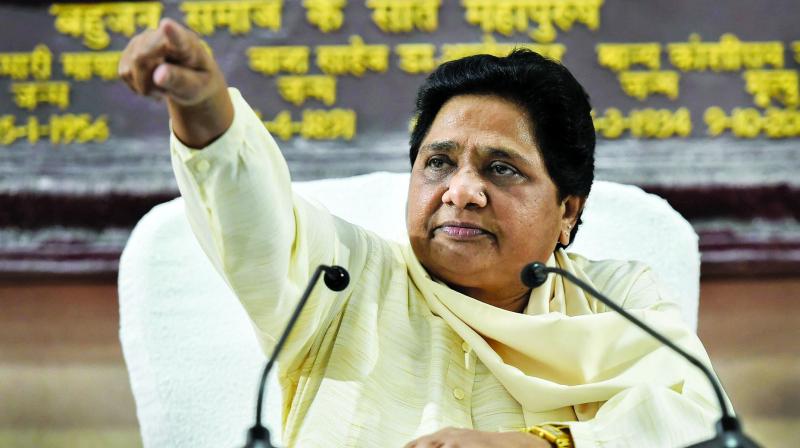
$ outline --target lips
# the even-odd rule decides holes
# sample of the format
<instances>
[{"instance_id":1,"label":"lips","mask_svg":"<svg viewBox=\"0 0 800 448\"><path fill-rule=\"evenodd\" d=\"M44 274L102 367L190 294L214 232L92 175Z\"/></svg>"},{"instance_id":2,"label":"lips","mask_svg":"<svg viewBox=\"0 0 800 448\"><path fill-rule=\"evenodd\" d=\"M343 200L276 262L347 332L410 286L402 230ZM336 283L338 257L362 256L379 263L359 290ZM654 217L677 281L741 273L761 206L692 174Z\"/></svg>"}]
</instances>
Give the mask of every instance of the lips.
<instances>
[{"instance_id":1,"label":"lips","mask_svg":"<svg viewBox=\"0 0 800 448\"><path fill-rule=\"evenodd\" d=\"M450 226L444 226L439 228L445 233L451 236L458 237L466 237L477 236L486 233L479 229Z\"/></svg>"},{"instance_id":2,"label":"lips","mask_svg":"<svg viewBox=\"0 0 800 448\"><path fill-rule=\"evenodd\" d=\"M451 222L446 222L435 228L434 232L440 232L456 239L467 239L479 237L486 235L490 237L492 233L476 224L464 222L459 222L453 221Z\"/></svg>"}]
</instances>

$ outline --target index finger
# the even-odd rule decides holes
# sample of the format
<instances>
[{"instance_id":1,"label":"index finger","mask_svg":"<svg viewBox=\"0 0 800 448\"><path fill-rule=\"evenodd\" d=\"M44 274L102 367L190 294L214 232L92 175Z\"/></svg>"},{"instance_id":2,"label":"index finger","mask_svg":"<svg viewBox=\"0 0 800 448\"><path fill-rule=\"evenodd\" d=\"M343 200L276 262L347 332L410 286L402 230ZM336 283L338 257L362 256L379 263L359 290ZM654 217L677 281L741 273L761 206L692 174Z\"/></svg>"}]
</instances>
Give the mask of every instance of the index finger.
<instances>
[{"instance_id":1,"label":"index finger","mask_svg":"<svg viewBox=\"0 0 800 448\"><path fill-rule=\"evenodd\" d=\"M186 65L190 68L199 68L202 64L197 55L196 43L198 39L194 33L174 20L169 18L163 18L158 28L163 34L167 43L165 47L165 54L171 61L179 64Z\"/></svg>"},{"instance_id":2,"label":"index finger","mask_svg":"<svg viewBox=\"0 0 800 448\"><path fill-rule=\"evenodd\" d=\"M186 53L189 48L186 34L189 31L171 18L163 18L159 25L159 29L164 35L172 50L178 53Z\"/></svg>"},{"instance_id":3,"label":"index finger","mask_svg":"<svg viewBox=\"0 0 800 448\"><path fill-rule=\"evenodd\" d=\"M189 58L188 51L190 48L185 37L180 35L183 30L180 24L169 18L164 18L160 23L158 28L146 34L142 35L146 37L140 49L136 52L135 57L140 60L152 60L160 58L168 58L175 62L180 63Z\"/></svg>"}]
</instances>

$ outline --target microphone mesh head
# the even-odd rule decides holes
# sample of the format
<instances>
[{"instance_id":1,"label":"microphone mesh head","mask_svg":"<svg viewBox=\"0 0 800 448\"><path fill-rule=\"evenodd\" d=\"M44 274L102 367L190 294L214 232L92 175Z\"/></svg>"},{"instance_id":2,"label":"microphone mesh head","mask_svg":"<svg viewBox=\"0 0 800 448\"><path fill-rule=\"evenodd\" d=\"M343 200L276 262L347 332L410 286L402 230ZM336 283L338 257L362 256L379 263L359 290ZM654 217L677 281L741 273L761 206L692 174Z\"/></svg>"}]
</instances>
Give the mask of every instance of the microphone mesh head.
<instances>
[{"instance_id":1,"label":"microphone mesh head","mask_svg":"<svg viewBox=\"0 0 800 448\"><path fill-rule=\"evenodd\" d=\"M338 292L344 290L348 286L350 278L348 272L343 267L337 266L332 266L325 269L324 281L327 287L333 291Z\"/></svg>"},{"instance_id":2,"label":"microphone mesh head","mask_svg":"<svg viewBox=\"0 0 800 448\"><path fill-rule=\"evenodd\" d=\"M541 286L546 281L548 273L545 270L545 265L539 262L535 262L529 264L524 267L521 273L521 281L527 286L534 288Z\"/></svg>"}]
</instances>

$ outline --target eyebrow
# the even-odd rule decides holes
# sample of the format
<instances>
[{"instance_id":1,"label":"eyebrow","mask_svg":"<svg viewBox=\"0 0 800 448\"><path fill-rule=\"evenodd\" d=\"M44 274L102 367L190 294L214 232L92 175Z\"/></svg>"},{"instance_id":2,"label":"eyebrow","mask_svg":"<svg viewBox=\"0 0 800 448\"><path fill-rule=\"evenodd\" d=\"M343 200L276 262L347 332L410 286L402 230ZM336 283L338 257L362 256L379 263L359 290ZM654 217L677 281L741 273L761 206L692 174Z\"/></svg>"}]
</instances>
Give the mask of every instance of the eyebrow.
<instances>
[{"instance_id":1,"label":"eyebrow","mask_svg":"<svg viewBox=\"0 0 800 448\"><path fill-rule=\"evenodd\" d=\"M531 166L535 166L535 162L528 156L522 154L515 150L502 147L490 147L479 148L480 155L495 157L508 160L514 160L522 162ZM448 153L459 148L459 144L451 140L446 140L428 143L420 148L420 152L443 152Z\"/></svg>"},{"instance_id":2,"label":"eyebrow","mask_svg":"<svg viewBox=\"0 0 800 448\"><path fill-rule=\"evenodd\" d=\"M444 141L438 141L430 143L424 145L420 148L420 152L448 152L459 147L454 141L450 140Z\"/></svg>"}]
</instances>

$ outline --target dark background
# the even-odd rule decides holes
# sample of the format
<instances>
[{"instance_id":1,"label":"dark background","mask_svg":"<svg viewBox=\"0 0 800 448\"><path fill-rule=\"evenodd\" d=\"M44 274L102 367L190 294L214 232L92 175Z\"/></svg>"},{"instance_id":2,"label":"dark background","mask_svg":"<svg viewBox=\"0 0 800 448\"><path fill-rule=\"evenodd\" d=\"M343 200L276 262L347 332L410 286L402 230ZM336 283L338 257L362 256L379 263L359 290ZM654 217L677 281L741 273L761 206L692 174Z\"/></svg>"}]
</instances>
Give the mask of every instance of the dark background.
<instances>
[{"instance_id":1,"label":"dark background","mask_svg":"<svg viewBox=\"0 0 800 448\"><path fill-rule=\"evenodd\" d=\"M698 33L706 41L717 41L723 33L733 33L742 41L783 41L787 69L798 70L791 43L799 39L800 3L791 0L749 1L658 1L606 0L601 9L600 29L592 31L577 22L570 31L558 30L557 42L567 47L563 62L585 86L599 115L610 106L626 112L643 108L690 109L693 121L692 137L656 140L624 138L598 141L597 178L635 184L664 197L693 224L701 237L705 275L756 273L782 274L800 271L800 191L797 176L800 166L799 140L737 139L728 134L709 138L702 117L707 107L755 107L740 72L681 72L680 95L675 101L656 94L643 102L622 93L615 73L598 65L595 45L610 42L658 42L662 44L661 70L672 70L665 44L686 41L691 33ZM152 206L178 195L168 161L168 120L163 104L133 96L120 81L71 81L71 105L65 112L46 104L30 112L16 107L10 92L11 79L0 77L0 115L13 114L19 123L32 114L44 121L54 113L108 114L111 136L105 143L51 145L46 139L32 145L23 140L0 148L0 273L114 273L118 255L131 228ZM298 137L281 145L295 180L349 176L379 170L408 171L407 130L416 90L425 76L402 73L392 50L388 73L366 73L361 77L339 76L336 107L354 109L358 115L358 131L354 141L306 141ZM247 36L231 36L225 27L206 37L232 86L236 86L265 119L271 119L280 111L289 110L297 121L303 109L326 107L314 99L297 108L279 97L274 79L249 70L245 51L249 46L346 44L350 35L360 35L367 44L427 43L475 43L484 39L480 27L467 24L460 1L444 0L439 13L439 29L432 33L383 34L373 22L363 0L347 2L343 28L326 35L307 22L301 1L286 0L283 7L282 28L276 32L255 27ZM57 33L46 2L7 2L0 4L0 52L29 51L42 42L53 52L53 80L63 80L59 52L88 51L78 38ZM163 15L182 20L179 1L167 1ZM494 33L497 42L531 42L526 33L504 36ZM105 51L120 51L129 38L111 33L112 43ZM312 50L309 74L319 73Z\"/></svg>"}]
</instances>

